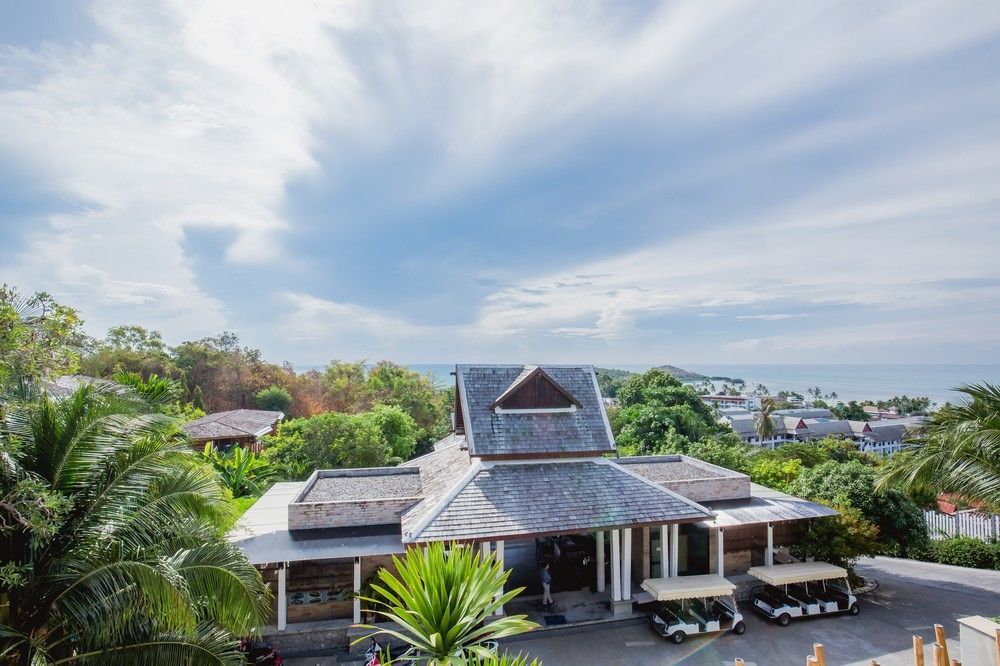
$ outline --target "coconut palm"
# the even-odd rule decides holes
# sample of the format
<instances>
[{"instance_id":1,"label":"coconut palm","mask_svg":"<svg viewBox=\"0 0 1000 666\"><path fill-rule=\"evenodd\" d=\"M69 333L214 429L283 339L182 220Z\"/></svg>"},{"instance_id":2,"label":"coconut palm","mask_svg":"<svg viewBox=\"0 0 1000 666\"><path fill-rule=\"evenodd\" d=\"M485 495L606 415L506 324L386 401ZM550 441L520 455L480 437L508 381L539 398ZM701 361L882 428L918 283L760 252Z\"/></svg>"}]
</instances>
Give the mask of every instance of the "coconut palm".
<instances>
[{"instance_id":1,"label":"coconut palm","mask_svg":"<svg viewBox=\"0 0 1000 666\"><path fill-rule=\"evenodd\" d=\"M980 503L991 512L1000 512L1000 387L993 385L963 385L959 390L970 398L965 404L945 407L938 411L910 442L902 450L889 458L880 478L880 486L894 486L913 492L944 492L955 493L968 501Z\"/></svg>"},{"instance_id":2,"label":"coconut palm","mask_svg":"<svg viewBox=\"0 0 1000 666\"><path fill-rule=\"evenodd\" d=\"M106 382L87 385L61 401L25 395L4 398L0 445L0 653L10 663L242 664L233 636L244 636L263 624L269 612L269 597L259 573L236 548L226 542L217 526L233 511L211 471L176 435L176 424L128 388Z\"/></svg>"},{"instance_id":3,"label":"coconut palm","mask_svg":"<svg viewBox=\"0 0 1000 666\"><path fill-rule=\"evenodd\" d=\"M378 581L371 586L377 598L364 598L374 608L373 613L395 624L396 628L383 628L370 625L359 625L376 631L354 642L361 642L380 634L386 634L410 646L410 655L433 666L465 666L473 656L488 659L495 657L482 643L526 632L538 626L523 615L496 617L493 613L524 590L520 588L502 593L509 574L493 556L482 558L472 547L455 544L447 554L442 543L433 543L425 550L418 548L410 549L403 558L393 557L395 573L383 568L377 575Z\"/></svg>"},{"instance_id":4,"label":"coconut palm","mask_svg":"<svg viewBox=\"0 0 1000 666\"><path fill-rule=\"evenodd\" d=\"M234 498L262 495L267 480L274 476L274 471L267 461L244 447L235 446L225 453L220 453L210 441L205 445L202 455L214 468L222 485L228 489Z\"/></svg>"},{"instance_id":5,"label":"coconut palm","mask_svg":"<svg viewBox=\"0 0 1000 666\"><path fill-rule=\"evenodd\" d=\"M775 435L775 426L772 418L772 414L775 409L775 402L769 398L765 398L761 404L761 409L758 413L755 419L756 430L759 437L762 441L772 439Z\"/></svg>"}]
</instances>

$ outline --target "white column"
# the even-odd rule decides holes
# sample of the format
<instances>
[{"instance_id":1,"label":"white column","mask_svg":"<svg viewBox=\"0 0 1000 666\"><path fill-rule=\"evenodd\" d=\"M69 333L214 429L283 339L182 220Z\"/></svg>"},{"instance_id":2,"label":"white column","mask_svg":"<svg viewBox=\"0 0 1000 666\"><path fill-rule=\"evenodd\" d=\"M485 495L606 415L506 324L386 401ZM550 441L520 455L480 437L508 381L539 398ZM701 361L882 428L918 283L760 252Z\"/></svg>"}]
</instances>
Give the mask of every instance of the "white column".
<instances>
[{"instance_id":1,"label":"white column","mask_svg":"<svg viewBox=\"0 0 1000 666\"><path fill-rule=\"evenodd\" d=\"M674 524L670 526L670 554L669 563L670 577L677 577L679 574L679 524Z\"/></svg>"},{"instance_id":2,"label":"white column","mask_svg":"<svg viewBox=\"0 0 1000 666\"><path fill-rule=\"evenodd\" d=\"M278 570L277 587L277 624L279 632L285 630L287 625L287 606L286 583L286 563L281 563Z\"/></svg>"},{"instance_id":3,"label":"white column","mask_svg":"<svg viewBox=\"0 0 1000 666\"><path fill-rule=\"evenodd\" d=\"M491 553L491 547L490 542L486 541L480 543L480 550L482 559L484 560L488 559Z\"/></svg>"},{"instance_id":4,"label":"white column","mask_svg":"<svg viewBox=\"0 0 1000 666\"><path fill-rule=\"evenodd\" d=\"M597 532L596 539L596 560L597 578L596 585L597 592L604 592L606 587L605 576L605 532L602 530Z\"/></svg>"},{"instance_id":5,"label":"white column","mask_svg":"<svg viewBox=\"0 0 1000 666\"><path fill-rule=\"evenodd\" d=\"M622 600L631 600L631 578L632 556L632 528L624 528L622 532Z\"/></svg>"},{"instance_id":6,"label":"white column","mask_svg":"<svg viewBox=\"0 0 1000 666\"><path fill-rule=\"evenodd\" d=\"M620 534L618 529L611 530L611 559L612 581L612 600L617 601L621 600L621 564L620 541Z\"/></svg>"},{"instance_id":7,"label":"white column","mask_svg":"<svg viewBox=\"0 0 1000 666\"><path fill-rule=\"evenodd\" d=\"M495 549L497 562L500 564L501 572L504 568L504 540L497 540ZM503 606L499 606L496 611L496 615L503 615ZM503 594L504 590L502 589L498 591L497 599Z\"/></svg>"},{"instance_id":8,"label":"white column","mask_svg":"<svg viewBox=\"0 0 1000 666\"><path fill-rule=\"evenodd\" d=\"M669 525L660 525L660 554L659 558L660 566L660 576L665 578L670 576L669 563Z\"/></svg>"},{"instance_id":9,"label":"white column","mask_svg":"<svg viewBox=\"0 0 1000 666\"><path fill-rule=\"evenodd\" d=\"M716 567L717 569L716 573L720 576L724 576L724 545L723 528L717 528L717 563Z\"/></svg>"},{"instance_id":10,"label":"white column","mask_svg":"<svg viewBox=\"0 0 1000 666\"><path fill-rule=\"evenodd\" d=\"M354 577L353 586L354 590L353 617L354 624L361 623L361 601L358 595L361 589L361 557L356 557L354 561Z\"/></svg>"},{"instance_id":11,"label":"white column","mask_svg":"<svg viewBox=\"0 0 1000 666\"><path fill-rule=\"evenodd\" d=\"M774 549L773 536L773 525L769 522L767 525L767 548L765 554L764 562L765 566L773 566L773 553Z\"/></svg>"}]
</instances>

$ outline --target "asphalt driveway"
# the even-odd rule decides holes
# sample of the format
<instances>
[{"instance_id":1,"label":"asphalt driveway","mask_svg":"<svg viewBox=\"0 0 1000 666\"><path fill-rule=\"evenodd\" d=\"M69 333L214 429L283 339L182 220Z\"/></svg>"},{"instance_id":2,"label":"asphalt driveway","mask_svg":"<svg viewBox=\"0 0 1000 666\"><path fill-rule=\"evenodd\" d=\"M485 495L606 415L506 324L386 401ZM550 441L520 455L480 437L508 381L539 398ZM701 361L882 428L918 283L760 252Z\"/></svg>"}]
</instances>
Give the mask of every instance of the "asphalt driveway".
<instances>
[{"instance_id":1,"label":"asphalt driveway","mask_svg":"<svg viewBox=\"0 0 1000 666\"><path fill-rule=\"evenodd\" d=\"M933 641L933 623L943 624L948 635L950 656L958 657L958 618L969 615L1000 616L1000 572L970 569L887 558L875 558L858 566L859 573L878 579L880 587L862 598L860 616L838 616L796 621L784 629L745 609L747 630L743 636L724 634L711 637L691 637L682 646L674 645L659 637L644 623L616 623L541 633L506 644L513 651L522 650L541 659L546 666L592 664L634 666L684 663L692 666L733 664L735 657L742 657L747 665L776 666L804 664L814 642L825 644L828 665L867 664L875 658L884 666L911 666L912 634L922 635L929 646Z\"/></svg>"}]
</instances>

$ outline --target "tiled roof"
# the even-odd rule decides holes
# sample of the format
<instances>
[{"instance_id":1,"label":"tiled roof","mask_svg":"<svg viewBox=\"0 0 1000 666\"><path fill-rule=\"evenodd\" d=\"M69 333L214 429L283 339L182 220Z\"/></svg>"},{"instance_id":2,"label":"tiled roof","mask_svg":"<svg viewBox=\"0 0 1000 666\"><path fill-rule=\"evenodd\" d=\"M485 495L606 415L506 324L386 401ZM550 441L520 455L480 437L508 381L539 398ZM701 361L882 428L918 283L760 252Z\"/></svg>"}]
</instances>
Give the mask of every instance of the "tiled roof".
<instances>
[{"instance_id":1,"label":"tiled roof","mask_svg":"<svg viewBox=\"0 0 1000 666\"><path fill-rule=\"evenodd\" d=\"M718 513L716 517L710 524L716 526L752 525L765 523L801 520L837 515L837 511L824 505L799 498L756 484L751 484L751 497L744 499L704 502L707 506Z\"/></svg>"},{"instance_id":2,"label":"tiled roof","mask_svg":"<svg viewBox=\"0 0 1000 666\"><path fill-rule=\"evenodd\" d=\"M647 525L700 521L712 516L707 509L631 472L606 459L557 462L505 463L485 463L474 468L471 476L453 495L447 496L417 524L403 529L405 542L416 542L515 537L524 535L569 532L634 525Z\"/></svg>"},{"instance_id":3,"label":"tiled roof","mask_svg":"<svg viewBox=\"0 0 1000 666\"><path fill-rule=\"evenodd\" d=\"M828 418L833 418L833 412L826 408L791 408L776 410L772 413L779 416L787 416L805 419Z\"/></svg>"},{"instance_id":4,"label":"tiled roof","mask_svg":"<svg viewBox=\"0 0 1000 666\"><path fill-rule=\"evenodd\" d=\"M849 437L853 436L854 432L849 422L844 420L830 421L807 419L805 422L807 428L806 437L820 437L828 435L845 435Z\"/></svg>"},{"instance_id":5,"label":"tiled roof","mask_svg":"<svg viewBox=\"0 0 1000 666\"><path fill-rule=\"evenodd\" d=\"M520 365L474 366L461 364L456 368L466 434L472 456L568 453L613 452L615 448L592 366L541 366L542 370L580 403L580 407L573 412L541 413L496 413L490 407L527 369Z\"/></svg>"},{"instance_id":6,"label":"tiled roof","mask_svg":"<svg viewBox=\"0 0 1000 666\"><path fill-rule=\"evenodd\" d=\"M400 467L419 467L424 499L403 514L402 521L404 531L418 523L438 502L445 494L459 482L472 466L472 461L468 453L466 439L461 436L452 435L437 444L434 451L404 463Z\"/></svg>"},{"instance_id":7,"label":"tiled roof","mask_svg":"<svg viewBox=\"0 0 1000 666\"><path fill-rule=\"evenodd\" d=\"M699 479L722 478L739 475L733 471L727 475L718 470L706 465L700 465L684 460L678 455L667 455L665 456L641 456L620 458L615 461L620 465L627 465L628 469L656 483Z\"/></svg>"},{"instance_id":8,"label":"tiled roof","mask_svg":"<svg viewBox=\"0 0 1000 666\"><path fill-rule=\"evenodd\" d=\"M241 409L210 414L184 424L183 429L190 439L205 441L219 439L237 438L263 434L269 430L284 416L283 412L258 410Z\"/></svg>"}]
</instances>

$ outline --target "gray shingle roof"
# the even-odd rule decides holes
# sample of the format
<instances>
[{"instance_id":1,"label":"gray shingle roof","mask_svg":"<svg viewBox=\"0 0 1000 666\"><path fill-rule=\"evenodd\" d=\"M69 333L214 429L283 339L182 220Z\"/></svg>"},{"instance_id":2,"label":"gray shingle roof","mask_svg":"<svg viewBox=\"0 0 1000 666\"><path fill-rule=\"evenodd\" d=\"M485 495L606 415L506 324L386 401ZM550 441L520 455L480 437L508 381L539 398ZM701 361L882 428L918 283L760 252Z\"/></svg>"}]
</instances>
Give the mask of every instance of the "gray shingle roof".
<instances>
[{"instance_id":1,"label":"gray shingle roof","mask_svg":"<svg viewBox=\"0 0 1000 666\"><path fill-rule=\"evenodd\" d=\"M804 419L827 418L833 418L833 412L826 408L791 408L776 410L772 413L779 416L790 416Z\"/></svg>"},{"instance_id":2,"label":"gray shingle roof","mask_svg":"<svg viewBox=\"0 0 1000 666\"><path fill-rule=\"evenodd\" d=\"M767 523L800 520L837 515L837 511L827 506L792 496L757 484L751 484L751 498L744 499L704 502L716 512L717 516L710 524L718 526L751 525Z\"/></svg>"},{"instance_id":3,"label":"gray shingle roof","mask_svg":"<svg viewBox=\"0 0 1000 666\"><path fill-rule=\"evenodd\" d=\"M184 424L183 428L188 437L194 440L206 440L237 438L265 434L285 415L281 412L275 411L241 409L214 413Z\"/></svg>"},{"instance_id":4,"label":"gray shingle roof","mask_svg":"<svg viewBox=\"0 0 1000 666\"><path fill-rule=\"evenodd\" d=\"M495 413L490 407L527 369L521 365L505 365L483 366L459 365L456 369L466 435L472 456L600 452L613 452L615 448L592 366L542 366L542 370L582 405L576 411L553 413Z\"/></svg>"},{"instance_id":5,"label":"gray shingle roof","mask_svg":"<svg viewBox=\"0 0 1000 666\"><path fill-rule=\"evenodd\" d=\"M656 483L699 479L726 478L727 475L715 469L684 460L678 455L667 455L663 456L640 456L617 458L616 463L620 465L627 465L628 469ZM738 476L738 473L730 472L729 476Z\"/></svg>"},{"instance_id":6,"label":"gray shingle roof","mask_svg":"<svg viewBox=\"0 0 1000 666\"><path fill-rule=\"evenodd\" d=\"M586 461L511 463L486 463L481 465L454 495L446 498L409 532L404 525L404 542L416 542L515 537L534 534L568 533L623 526L694 522L712 517L707 509L624 469L610 460L595 459Z\"/></svg>"},{"instance_id":7,"label":"gray shingle roof","mask_svg":"<svg viewBox=\"0 0 1000 666\"><path fill-rule=\"evenodd\" d=\"M828 435L844 435L848 437L853 436L854 432L849 422L845 420L831 421L820 421L808 419L805 421L807 428L806 437L820 437Z\"/></svg>"},{"instance_id":8,"label":"gray shingle roof","mask_svg":"<svg viewBox=\"0 0 1000 666\"><path fill-rule=\"evenodd\" d=\"M413 527L434 507L445 494L459 482L472 466L472 460L468 454L466 438L458 435L452 435L436 445L434 451L405 463L399 467L419 467L424 499L402 514L402 523L404 531Z\"/></svg>"}]
</instances>

